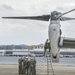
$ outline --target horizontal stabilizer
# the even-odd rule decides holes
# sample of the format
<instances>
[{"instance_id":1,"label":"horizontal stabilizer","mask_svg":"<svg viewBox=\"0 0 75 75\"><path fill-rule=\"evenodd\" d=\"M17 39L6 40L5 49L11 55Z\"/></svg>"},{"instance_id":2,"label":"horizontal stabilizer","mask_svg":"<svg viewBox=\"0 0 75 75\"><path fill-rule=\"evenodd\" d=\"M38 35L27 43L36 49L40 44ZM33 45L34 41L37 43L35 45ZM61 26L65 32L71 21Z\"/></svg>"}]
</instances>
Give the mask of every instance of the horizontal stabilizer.
<instances>
[{"instance_id":1,"label":"horizontal stabilizer","mask_svg":"<svg viewBox=\"0 0 75 75\"><path fill-rule=\"evenodd\" d=\"M60 20L61 21L73 20L75 20L75 18L63 17L61 17Z\"/></svg>"},{"instance_id":2,"label":"horizontal stabilizer","mask_svg":"<svg viewBox=\"0 0 75 75\"><path fill-rule=\"evenodd\" d=\"M40 16L33 16L21 17L3 17L1 18L10 19L29 19L36 20L49 21L50 15L44 15Z\"/></svg>"}]
</instances>

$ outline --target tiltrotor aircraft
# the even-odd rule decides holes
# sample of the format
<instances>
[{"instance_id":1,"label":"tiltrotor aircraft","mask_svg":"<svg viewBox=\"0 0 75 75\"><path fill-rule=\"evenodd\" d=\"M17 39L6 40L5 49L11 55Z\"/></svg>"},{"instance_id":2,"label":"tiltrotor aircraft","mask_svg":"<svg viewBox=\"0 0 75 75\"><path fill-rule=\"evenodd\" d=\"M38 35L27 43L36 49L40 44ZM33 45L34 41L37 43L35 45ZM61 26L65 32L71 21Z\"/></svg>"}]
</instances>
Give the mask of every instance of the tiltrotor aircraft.
<instances>
[{"instance_id":1,"label":"tiltrotor aircraft","mask_svg":"<svg viewBox=\"0 0 75 75\"><path fill-rule=\"evenodd\" d=\"M12 19L30 19L35 20L48 21L50 20L49 28L48 33L49 33L49 37L51 49L51 54L52 62L59 62L59 49L62 48L75 48L75 39L73 38L71 38L61 37L61 32L60 25L60 21L74 20L75 20L75 18L63 17L62 16L75 10L75 9L73 9L69 11L64 13L61 13L57 11L50 12L52 13L49 15L35 16L19 17L3 17L1 18Z\"/></svg>"}]
</instances>

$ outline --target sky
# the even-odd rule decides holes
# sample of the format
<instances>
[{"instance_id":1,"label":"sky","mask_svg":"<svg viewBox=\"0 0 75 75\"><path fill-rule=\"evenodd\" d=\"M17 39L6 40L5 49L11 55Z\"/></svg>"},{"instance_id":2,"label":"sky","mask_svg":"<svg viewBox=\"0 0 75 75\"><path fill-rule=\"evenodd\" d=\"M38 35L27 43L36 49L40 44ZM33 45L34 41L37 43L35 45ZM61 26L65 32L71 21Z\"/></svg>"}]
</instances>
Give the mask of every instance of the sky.
<instances>
[{"instance_id":1,"label":"sky","mask_svg":"<svg viewBox=\"0 0 75 75\"><path fill-rule=\"evenodd\" d=\"M39 21L33 20L16 20L10 19L12 20L6 19L2 19L3 16L36 16L40 15L49 14L53 11L56 10L62 12L62 13L70 10L74 8L75 8L75 0L0 0L0 45L15 44L20 44L35 45L42 43L46 42L45 41L48 37L48 30L49 24L50 22ZM62 34L62 36L68 37L75 38L75 21L63 21L65 22L60 22L61 26ZM66 16L71 17L75 17L75 11L74 11L70 13L64 16L68 17Z\"/></svg>"}]
</instances>

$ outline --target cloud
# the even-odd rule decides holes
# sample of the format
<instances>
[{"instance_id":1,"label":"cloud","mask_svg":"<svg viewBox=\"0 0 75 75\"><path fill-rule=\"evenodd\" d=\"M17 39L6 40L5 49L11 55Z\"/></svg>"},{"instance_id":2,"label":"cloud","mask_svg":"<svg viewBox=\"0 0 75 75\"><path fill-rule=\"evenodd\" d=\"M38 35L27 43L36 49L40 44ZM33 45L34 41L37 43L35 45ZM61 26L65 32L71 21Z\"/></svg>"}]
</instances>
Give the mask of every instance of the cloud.
<instances>
[{"instance_id":1,"label":"cloud","mask_svg":"<svg viewBox=\"0 0 75 75\"><path fill-rule=\"evenodd\" d=\"M47 24L49 23L45 22L42 21L42 22L41 21L39 22L39 21L32 21L32 20L30 21L30 20L13 20L11 19L11 20L2 19L2 18L0 18L0 37L1 37L1 40L0 40L1 44L20 44L20 43L25 43L25 44L35 44L35 43L37 44L40 43L45 40L44 39L47 37L47 27L49 26ZM2 5L0 6L1 12L0 12L0 16L2 17L2 16L18 16L18 15L21 15L21 14L24 15L25 13L17 9L16 10L10 6L7 5ZM24 14L21 13L24 13ZM8 8L9 8L9 9ZM20 12L19 11L20 11ZM27 12L26 12L27 13ZM35 40L34 40L35 39ZM7 41L8 40L8 41Z\"/></svg>"},{"instance_id":2,"label":"cloud","mask_svg":"<svg viewBox=\"0 0 75 75\"><path fill-rule=\"evenodd\" d=\"M64 3L63 5L59 6L56 7L57 10L62 11L67 11L75 8L75 3L71 2L69 3Z\"/></svg>"},{"instance_id":3,"label":"cloud","mask_svg":"<svg viewBox=\"0 0 75 75\"><path fill-rule=\"evenodd\" d=\"M5 10L13 10L13 8L12 7L5 4L4 4L0 6L0 9Z\"/></svg>"},{"instance_id":4,"label":"cloud","mask_svg":"<svg viewBox=\"0 0 75 75\"><path fill-rule=\"evenodd\" d=\"M44 43L47 38L48 38L48 30L49 22L39 21L33 20L35 21L31 20L15 20L11 19L11 20L6 19L8 20L0 18L0 44L19 44L23 43L28 44L33 44ZM56 4L56 0L36 0L38 1L34 0L2 0L2 2L0 2L0 17L5 16L28 16L39 15L50 14L51 11L56 10L64 12L69 10L75 7L75 5L73 2L72 4L73 0L70 2L63 0L62 1L58 0ZM74 33L72 33L75 27L74 25L75 23L74 21L67 21L65 22L61 22L62 33L63 37L64 35L66 36L70 36L71 34L74 35ZM75 15L73 11L72 13L71 13L67 15L64 16L73 16Z\"/></svg>"}]
</instances>

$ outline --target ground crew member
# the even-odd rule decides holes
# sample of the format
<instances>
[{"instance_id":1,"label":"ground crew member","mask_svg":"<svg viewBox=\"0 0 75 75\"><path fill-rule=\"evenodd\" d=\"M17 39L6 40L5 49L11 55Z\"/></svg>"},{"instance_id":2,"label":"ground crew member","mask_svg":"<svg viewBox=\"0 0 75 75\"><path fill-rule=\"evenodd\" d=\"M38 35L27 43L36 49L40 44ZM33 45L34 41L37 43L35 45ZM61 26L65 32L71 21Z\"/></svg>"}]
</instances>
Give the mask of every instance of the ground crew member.
<instances>
[{"instance_id":1,"label":"ground crew member","mask_svg":"<svg viewBox=\"0 0 75 75\"><path fill-rule=\"evenodd\" d=\"M44 53L43 55L44 57L46 53L46 49L49 49L49 53L51 48L50 46L50 42L47 40L49 39L47 39L44 46Z\"/></svg>"},{"instance_id":2,"label":"ground crew member","mask_svg":"<svg viewBox=\"0 0 75 75\"><path fill-rule=\"evenodd\" d=\"M35 75L34 65L34 61L31 57L30 64L29 75Z\"/></svg>"},{"instance_id":3,"label":"ground crew member","mask_svg":"<svg viewBox=\"0 0 75 75\"><path fill-rule=\"evenodd\" d=\"M35 54L32 54L32 58L31 59L33 60L33 64L34 68L33 66L34 75L36 75L36 63Z\"/></svg>"},{"instance_id":4,"label":"ground crew member","mask_svg":"<svg viewBox=\"0 0 75 75\"><path fill-rule=\"evenodd\" d=\"M24 69L23 67L23 74L29 75L28 74L28 69L29 65L30 65L28 61L28 57L27 56L24 60L23 65Z\"/></svg>"},{"instance_id":5,"label":"ground crew member","mask_svg":"<svg viewBox=\"0 0 75 75\"><path fill-rule=\"evenodd\" d=\"M29 71L30 63L30 58L28 58L27 65L27 75L29 75Z\"/></svg>"},{"instance_id":6,"label":"ground crew member","mask_svg":"<svg viewBox=\"0 0 75 75\"><path fill-rule=\"evenodd\" d=\"M36 75L36 59L34 57L34 75Z\"/></svg>"},{"instance_id":7,"label":"ground crew member","mask_svg":"<svg viewBox=\"0 0 75 75\"><path fill-rule=\"evenodd\" d=\"M26 58L24 58L23 61L23 74L26 74Z\"/></svg>"},{"instance_id":8,"label":"ground crew member","mask_svg":"<svg viewBox=\"0 0 75 75\"><path fill-rule=\"evenodd\" d=\"M27 75L30 75L30 58L29 56L27 63Z\"/></svg>"},{"instance_id":9,"label":"ground crew member","mask_svg":"<svg viewBox=\"0 0 75 75\"><path fill-rule=\"evenodd\" d=\"M19 74L22 74L23 73L22 69L23 71L23 65L22 64L23 60L22 62L22 57L18 60L19 66Z\"/></svg>"}]
</instances>

